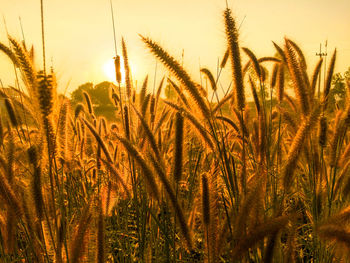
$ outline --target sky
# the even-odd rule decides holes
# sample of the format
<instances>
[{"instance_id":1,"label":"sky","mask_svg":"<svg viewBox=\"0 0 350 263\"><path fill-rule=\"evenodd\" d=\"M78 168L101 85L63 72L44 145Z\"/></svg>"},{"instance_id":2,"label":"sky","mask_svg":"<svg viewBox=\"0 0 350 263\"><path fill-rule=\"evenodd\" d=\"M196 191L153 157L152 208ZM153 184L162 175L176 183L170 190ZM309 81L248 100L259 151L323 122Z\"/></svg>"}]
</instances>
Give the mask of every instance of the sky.
<instances>
[{"instance_id":1,"label":"sky","mask_svg":"<svg viewBox=\"0 0 350 263\"><path fill-rule=\"evenodd\" d=\"M140 86L145 76L149 74L151 86L158 82L166 72L162 66L149 52L140 39L139 34L149 37L156 41L181 62L183 53L183 64L196 81L200 81L199 67L206 67L215 73L218 59L222 57L226 48L223 14L226 4L224 0L112 0L116 22L117 52L121 54L121 36L126 40L133 78ZM326 39L328 44L328 62L334 49L337 48L336 72L345 72L350 65L350 0L227 0L229 5L238 24L242 24L239 31L240 45L251 49L258 57L275 55L275 51L271 41L282 45L285 36L295 41L303 50L308 62L308 67L311 72L318 60L317 54L321 42L324 47ZM104 80L111 80L106 72L115 54L109 0L52 0L44 2L45 31L47 66L53 65L58 77L59 91L64 92L68 95L81 84L88 82L98 83ZM29 45L33 45L36 52L36 69L42 68L42 55L40 13L40 0L0 0L0 13L6 22L8 33L22 41L20 18L22 23L25 41ZM4 55L0 53L0 78L4 86L14 85L13 67ZM8 44L5 23L0 19L0 42ZM229 71L222 80L229 79ZM243 56L243 61L247 59Z\"/></svg>"}]
</instances>

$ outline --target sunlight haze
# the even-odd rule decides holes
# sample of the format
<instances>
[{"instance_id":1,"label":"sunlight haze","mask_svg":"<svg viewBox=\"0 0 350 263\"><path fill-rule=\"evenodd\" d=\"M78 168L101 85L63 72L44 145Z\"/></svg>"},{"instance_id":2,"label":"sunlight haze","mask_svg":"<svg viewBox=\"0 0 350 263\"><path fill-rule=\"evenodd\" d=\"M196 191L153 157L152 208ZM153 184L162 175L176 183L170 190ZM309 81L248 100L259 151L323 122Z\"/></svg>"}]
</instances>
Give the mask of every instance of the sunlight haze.
<instances>
[{"instance_id":1,"label":"sunlight haze","mask_svg":"<svg viewBox=\"0 0 350 263\"><path fill-rule=\"evenodd\" d=\"M184 67L199 81L199 66L204 66L215 72L218 58L222 57L225 50L225 35L222 14L226 6L225 1L181 0L176 1L152 0L145 1L141 0L113 1L119 54L121 54L121 37L124 37L127 45L133 78L140 83L148 73L152 84L155 70L156 60L145 47L138 34L151 38L159 43L181 62L181 55L184 49ZM319 51L319 45L328 39L328 62L335 46L339 54L335 72L344 72L350 65L350 37L349 33L350 21L350 0L242 0L240 1L228 1L238 24L242 23L239 33L240 44L249 48L258 56L273 56L275 52L271 41L281 44L285 35L300 45L306 56L310 70L312 70L318 58L315 54ZM92 82L96 84L104 80L110 80L111 72L107 65L115 55L109 1L85 0L68 1L64 0L44 1L47 66L53 66L58 75L59 87L62 92L69 82L68 92L70 92L85 82ZM40 17L40 1L0 0L0 12L5 18L9 34L18 39L22 39L19 17L21 17L25 38L27 45L33 44L36 51L36 66L42 68L42 55ZM0 53L0 78L5 86L14 84L13 68L5 56ZM0 24L0 42L7 44L6 32L2 18ZM159 81L165 71L158 62L157 69L157 80Z\"/></svg>"}]
</instances>

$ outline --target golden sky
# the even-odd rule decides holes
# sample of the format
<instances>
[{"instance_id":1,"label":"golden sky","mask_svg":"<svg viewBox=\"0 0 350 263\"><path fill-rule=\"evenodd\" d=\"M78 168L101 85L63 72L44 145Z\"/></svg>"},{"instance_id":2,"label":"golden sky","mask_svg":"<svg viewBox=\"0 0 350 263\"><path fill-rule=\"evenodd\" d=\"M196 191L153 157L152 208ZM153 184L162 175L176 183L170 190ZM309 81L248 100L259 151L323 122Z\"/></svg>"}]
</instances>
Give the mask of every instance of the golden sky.
<instances>
[{"instance_id":1,"label":"golden sky","mask_svg":"<svg viewBox=\"0 0 350 263\"><path fill-rule=\"evenodd\" d=\"M222 57L225 50L225 37L222 14L226 6L225 0L113 0L119 52L121 51L120 44L121 36L125 38L128 47L129 57L134 79L141 83L146 74L150 75L150 83L153 87L156 60L146 49L137 34L148 36L157 41L180 61L184 49L184 65L199 82L199 66L208 67L215 74L218 57ZM241 45L250 48L258 57L274 55L275 51L271 41L282 44L284 35L298 43L308 59L308 65L311 71L318 60L315 54L319 49L319 45L328 39L328 52L330 56L336 46L338 53L336 72L344 72L350 65L350 0L227 0L238 23L244 22L239 30ZM47 56L47 64L51 66L51 59L58 76L59 88L62 92L70 81L68 91L73 90L80 84L90 81L97 83L108 78L104 72L104 65L109 62L114 55L114 49L109 0L45 0L44 4L45 12L45 25ZM19 17L21 17L26 43L35 45L37 68L42 68L41 53L40 0L0 0L0 14L4 16L10 35L22 40ZM13 68L4 55L0 54L0 78L5 86L14 84ZM5 28L1 18L0 23L0 42L7 43ZM157 81L163 76L163 69L158 62L157 71Z\"/></svg>"}]
</instances>

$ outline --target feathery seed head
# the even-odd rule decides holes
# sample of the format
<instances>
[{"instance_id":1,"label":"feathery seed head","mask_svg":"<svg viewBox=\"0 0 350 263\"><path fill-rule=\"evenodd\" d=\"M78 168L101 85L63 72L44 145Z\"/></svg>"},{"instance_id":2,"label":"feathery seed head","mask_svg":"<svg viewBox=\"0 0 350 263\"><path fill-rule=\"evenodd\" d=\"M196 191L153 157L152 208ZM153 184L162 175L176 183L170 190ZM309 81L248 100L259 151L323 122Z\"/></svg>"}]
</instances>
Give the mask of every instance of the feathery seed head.
<instances>
[{"instance_id":1,"label":"feathery seed head","mask_svg":"<svg viewBox=\"0 0 350 263\"><path fill-rule=\"evenodd\" d=\"M232 69L232 77L234 85L235 98L235 102L239 110L243 110L245 107L245 98L243 82L242 70L241 61L238 42L238 33L236 27L235 21L232 16L231 10L227 8L224 13L225 25L226 36L227 40L228 48L230 50L230 54Z\"/></svg>"}]
</instances>

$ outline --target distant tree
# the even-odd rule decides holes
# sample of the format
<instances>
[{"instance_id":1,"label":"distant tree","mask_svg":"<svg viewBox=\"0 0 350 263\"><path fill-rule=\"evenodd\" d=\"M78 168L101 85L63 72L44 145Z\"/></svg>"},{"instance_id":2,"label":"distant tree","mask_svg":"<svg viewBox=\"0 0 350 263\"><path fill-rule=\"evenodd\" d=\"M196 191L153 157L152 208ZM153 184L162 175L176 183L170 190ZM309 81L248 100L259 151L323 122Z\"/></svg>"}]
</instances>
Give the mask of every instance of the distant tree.
<instances>
[{"instance_id":1,"label":"distant tree","mask_svg":"<svg viewBox=\"0 0 350 263\"><path fill-rule=\"evenodd\" d=\"M81 85L75 90L71 93L71 102L74 106L75 105L78 103L83 101L83 91L84 91L91 95L90 93L93 88L93 83L89 82L86 83Z\"/></svg>"},{"instance_id":2,"label":"distant tree","mask_svg":"<svg viewBox=\"0 0 350 263\"><path fill-rule=\"evenodd\" d=\"M344 78L346 81L350 81L350 66L344 74Z\"/></svg>"},{"instance_id":3,"label":"distant tree","mask_svg":"<svg viewBox=\"0 0 350 263\"><path fill-rule=\"evenodd\" d=\"M71 94L72 103L75 105L76 104L83 101L83 91L87 92L90 96L92 102L95 107L107 106L111 106L113 105L109 97L109 91L110 83L111 82L105 81L93 86L93 83L89 82L81 85L74 91Z\"/></svg>"},{"instance_id":4,"label":"distant tree","mask_svg":"<svg viewBox=\"0 0 350 263\"><path fill-rule=\"evenodd\" d=\"M106 117L107 119L111 120L115 118L114 110L116 109L110 99L109 92L111 82L104 81L94 86L92 82L88 82L79 86L76 90L71 93L71 99L72 105L76 105L78 103L83 102L83 91L87 92L90 96L94 111L97 116L101 115Z\"/></svg>"},{"instance_id":5,"label":"distant tree","mask_svg":"<svg viewBox=\"0 0 350 263\"><path fill-rule=\"evenodd\" d=\"M109 95L109 91L111 83L107 81L105 81L95 85L95 86L90 92L89 94L92 100L93 104L96 104L100 106L111 106L113 105L110 99Z\"/></svg>"},{"instance_id":6,"label":"distant tree","mask_svg":"<svg viewBox=\"0 0 350 263\"><path fill-rule=\"evenodd\" d=\"M175 98L176 94L176 92L172 86L171 86L169 82L167 82L167 83L164 90L165 95L166 99L170 99Z\"/></svg>"},{"instance_id":7,"label":"distant tree","mask_svg":"<svg viewBox=\"0 0 350 263\"><path fill-rule=\"evenodd\" d=\"M346 93L346 81L350 81L350 66L347 71L342 75L341 73L334 74L332 78L332 89L330 90L329 99L329 104L334 106L332 108L333 110L336 104L340 107L343 107L345 103Z\"/></svg>"}]
</instances>

